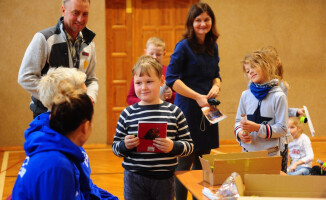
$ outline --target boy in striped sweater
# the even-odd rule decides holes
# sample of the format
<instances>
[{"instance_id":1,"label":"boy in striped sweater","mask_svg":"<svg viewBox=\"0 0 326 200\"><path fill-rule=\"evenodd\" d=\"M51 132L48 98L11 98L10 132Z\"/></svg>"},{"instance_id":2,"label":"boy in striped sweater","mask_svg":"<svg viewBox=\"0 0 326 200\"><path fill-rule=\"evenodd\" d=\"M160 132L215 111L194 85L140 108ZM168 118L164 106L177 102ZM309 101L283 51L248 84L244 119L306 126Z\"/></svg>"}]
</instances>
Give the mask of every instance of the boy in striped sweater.
<instances>
[{"instance_id":1,"label":"boy in striped sweater","mask_svg":"<svg viewBox=\"0 0 326 200\"><path fill-rule=\"evenodd\" d=\"M124 109L121 114L117 126L116 133L113 143L113 150L114 154L124 158L122 165L125 169L124 176L124 197L126 200L139 199L158 199L165 200L174 199L174 180L173 173L177 165L177 156L187 156L193 152L193 143L191 138L186 120L182 111L177 106L161 100L159 96L160 86L164 86L164 77L162 74L162 65L150 56L146 55L140 57L132 71L134 79L134 83L136 95L141 101L130 106ZM164 153L141 152L137 152L136 148L140 143L139 137L135 136L138 132L138 121L163 122L167 122L167 138L154 138L154 146Z\"/></svg>"}]
</instances>

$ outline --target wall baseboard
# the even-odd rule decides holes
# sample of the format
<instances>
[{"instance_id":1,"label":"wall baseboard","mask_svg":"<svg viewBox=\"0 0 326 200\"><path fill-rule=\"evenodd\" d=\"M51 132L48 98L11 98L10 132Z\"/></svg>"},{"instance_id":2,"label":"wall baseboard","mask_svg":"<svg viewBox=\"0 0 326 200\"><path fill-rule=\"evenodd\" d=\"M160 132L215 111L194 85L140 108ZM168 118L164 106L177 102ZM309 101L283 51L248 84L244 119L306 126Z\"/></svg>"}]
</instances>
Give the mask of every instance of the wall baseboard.
<instances>
[{"instance_id":1,"label":"wall baseboard","mask_svg":"<svg viewBox=\"0 0 326 200\"><path fill-rule=\"evenodd\" d=\"M112 144L107 144L101 143L99 144L85 144L84 147L86 149L95 149L108 148L112 148ZM20 151L24 150L23 146L3 146L5 147L0 147L0 151ZM318 137L310 137L310 139L312 143L317 142L326 142L326 136L320 136ZM237 141L235 140L220 140L220 145L238 145Z\"/></svg>"}]
</instances>

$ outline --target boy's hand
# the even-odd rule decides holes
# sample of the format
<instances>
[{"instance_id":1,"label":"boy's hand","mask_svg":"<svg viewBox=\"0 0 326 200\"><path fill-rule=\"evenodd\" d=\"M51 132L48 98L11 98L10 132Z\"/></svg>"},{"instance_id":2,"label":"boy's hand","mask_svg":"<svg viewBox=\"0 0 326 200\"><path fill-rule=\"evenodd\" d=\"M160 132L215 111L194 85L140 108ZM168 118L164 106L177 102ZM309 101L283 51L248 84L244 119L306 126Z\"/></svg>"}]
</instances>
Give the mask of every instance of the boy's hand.
<instances>
[{"instance_id":1,"label":"boy's hand","mask_svg":"<svg viewBox=\"0 0 326 200\"><path fill-rule=\"evenodd\" d=\"M248 133L243 131L239 131L238 136L242 142L247 143L248 143L252 140L252 136Z\"/></svg>"},{"instance_id":2,"label":"boy's hand","mask_svg":"<svg viewBox=\"0 0 326 200\"><path fill-rule=\"evenodd\" d=\"M127 149L132 149L136 147L140 144L139 138L134 136L135 135L127 135L125 138L125 145Z\"/></svg>"},{"instance_id":3,"label":"boy's hand","mask_svg":"<svg viewBox=\"0 0 326 200\"><path fill-rule=\"evenodd\" d=\"M171 98L172 96L172 92L171 87L170 89L167 85L164 90L160 96L161 100L165 100L164 101Z\"/></svg>"},{"instance_id":4,"label":"boy's hand","mask_svg":"<svg viewBox=\"0 0 326 200\"><path fill-rule=\"evenodd\" d=\"M258 130L259 132L260 126L261 125L254 122L247 120L245 121L240 121L241 127L243 131L249 133L255 131L257 132Z\"/></svg>"},{"instance_id":5,"label":"boy's hand","mask_svg":"<svg viewBox=\"0 0 326 200\"><path fill-rule=\"evenodd\" d=\"M297 115L301 116L305 114L305 112L303 108L299 108L297 111Z\"/></svg>"},{"instance_id":6,"label":"boy's hand","mask_svg":"<svg viewBox=\"0 0 326 200\"><path fill-rule=\"evenodd\" d=\"M172 140L168 138L155 138L154 141L153 145L160 150L165 153L168 153L172 151L174 144Z\"/></svg>"}]
</instances>

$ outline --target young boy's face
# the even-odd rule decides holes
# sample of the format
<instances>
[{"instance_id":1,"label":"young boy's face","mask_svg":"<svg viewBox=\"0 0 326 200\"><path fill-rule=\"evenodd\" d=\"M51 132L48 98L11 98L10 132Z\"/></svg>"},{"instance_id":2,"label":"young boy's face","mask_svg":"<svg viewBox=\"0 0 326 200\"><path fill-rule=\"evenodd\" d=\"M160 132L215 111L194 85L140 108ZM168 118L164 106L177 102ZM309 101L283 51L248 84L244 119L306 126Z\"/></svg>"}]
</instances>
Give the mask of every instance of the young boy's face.
<instances>
[{"instance_id":1,"label":"young boy's face","mask_svg":"<svg viewBox=\"0 0 326 200\"><path fill-rule=\"evenodd\" d=\"M160 89L161 88L159 87L164 85L164 77L163 75L159 78L155 71L151 69L148 74L143 74L141 77L139 73L136 73L136 75L134 75L134 86L136 95L140 100L141 98L140 105L145 105L160 104L161 100L159 96Z\"/></svg>"},{"instance_id":2,"label":"young boy's face","mask_svg":"<svg viewBox=\"0 0 326 200\"><path fill-rule=\"evenodd\" d=\"M244 64L245 72L246 72L248 77L251 81L252 82L258 84L262 84L270 81L268 76L267 75L262 69L261 67L252 67L251 64Z\"/></svg>"},{"instance_id":3,"label":"young boy's face","mask_svg":"<svg viewBox=\"0 0 326 200\"><path fill-rule=\"evenodd\" d=\"M163 59L165 55L165 49L164 51L163 47L152 45L154 44L150 44L147 48L146 50L145 48L145 54L148 55L152 56L154 58L161 64L163 64Z\"/></svg>"}]
</instances>

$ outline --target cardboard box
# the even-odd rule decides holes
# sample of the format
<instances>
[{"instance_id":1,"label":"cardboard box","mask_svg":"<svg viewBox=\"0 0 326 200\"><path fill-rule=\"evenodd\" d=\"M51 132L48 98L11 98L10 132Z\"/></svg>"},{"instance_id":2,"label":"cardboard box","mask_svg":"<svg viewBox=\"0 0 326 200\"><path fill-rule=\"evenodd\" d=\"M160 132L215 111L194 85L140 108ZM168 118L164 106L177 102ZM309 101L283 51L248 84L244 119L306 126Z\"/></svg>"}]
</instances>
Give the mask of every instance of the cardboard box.
<instances>
[{"instance_id":1,"label":"cardboard box","mask_svg":"<svg viewBox=\"0 0 326 200\"><path fill-rule=\"evenodd\" d=\"M244 179L244 174L279 174L281 170L281 156L272 157L268 157L268 151L259 151L257 152L231 153L227 154L209 155L204 155L200 160L203 170L203 180L213 185L221 184L229 177L231 173L236 172L241 175L242 179Z\"/></svg>"},{"instance_id":2,"label":"cardboard box","mask_svg":"<svg viewBox=\"0 0 326 200\"><path fill-rule=\"evenodd\" d=\"M244 196L274 197L285 197L322 198L326 198L326 178L322 176L296 176L282 175L260 174L246 174L244 177L245 188L244 192Z\"/></svg>"}]
</instances>

